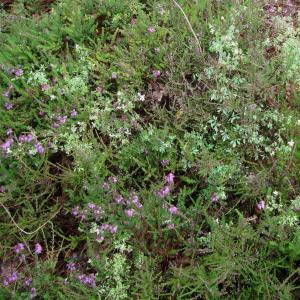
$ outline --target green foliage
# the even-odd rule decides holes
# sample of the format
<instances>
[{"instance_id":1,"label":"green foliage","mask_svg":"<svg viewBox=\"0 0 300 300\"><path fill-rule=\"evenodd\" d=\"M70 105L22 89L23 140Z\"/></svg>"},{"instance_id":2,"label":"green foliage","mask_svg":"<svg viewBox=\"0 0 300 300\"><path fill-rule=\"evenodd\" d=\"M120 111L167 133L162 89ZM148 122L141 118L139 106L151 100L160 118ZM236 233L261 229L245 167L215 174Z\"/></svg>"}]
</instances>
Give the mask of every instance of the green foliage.
<instances>
[{"instance_id":1,"label":"green foliage","mask_svg":"<svg viewBox=\"0 0 300 300\"><path fill-rule=\"evenodd\" d=\"M250 1L183 1L95 0L29 1L20 0L0 6L0 208L1 299L27 299L34 296L45 299L295 299L299 293L299 220L300 200L299 101L300 85L298 20L280 16L270 19L271 24L267 25L262 3ZM36 249L37 243L43 246L40 254Z\"/></svg>"}]
</instances>

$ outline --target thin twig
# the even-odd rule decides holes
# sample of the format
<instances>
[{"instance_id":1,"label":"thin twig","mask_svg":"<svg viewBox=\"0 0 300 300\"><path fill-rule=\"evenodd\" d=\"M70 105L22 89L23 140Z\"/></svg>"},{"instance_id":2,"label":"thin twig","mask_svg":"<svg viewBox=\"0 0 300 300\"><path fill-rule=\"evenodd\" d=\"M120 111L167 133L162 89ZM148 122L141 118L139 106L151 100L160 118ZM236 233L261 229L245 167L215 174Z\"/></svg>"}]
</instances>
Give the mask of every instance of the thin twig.
<instances>
[{"instance_id":1,"label":"thin twig","mask_svg":"<svg viewBox=\"0 0 300 300\"><path fill-rule=\"evenodd\" d=\"M194 37L197 43L197 45L200 55L202 52L202 50L201 45L197 36L186 14L183 9L180 5L176 0L173 0L173 2L179 9L182 13L188 25L190 30Z\"/></svg>"},{"instance_id":2,"label":"thin twig","mask_svg":"<svg viewBox=\"0 0 300 300\"><path fill-rule=\"evenodd\" d=\"M60 212L61 208L52 215L45 223L40 226L35 230L31 232L26 231L19 226L15 221L9 211L6 207L1 201L0 204L4 209L12 221L15 226L23 233L27 235L31 235L36 233L37 232L41 229L48 223Z\"/></svg>"}]
</instances>

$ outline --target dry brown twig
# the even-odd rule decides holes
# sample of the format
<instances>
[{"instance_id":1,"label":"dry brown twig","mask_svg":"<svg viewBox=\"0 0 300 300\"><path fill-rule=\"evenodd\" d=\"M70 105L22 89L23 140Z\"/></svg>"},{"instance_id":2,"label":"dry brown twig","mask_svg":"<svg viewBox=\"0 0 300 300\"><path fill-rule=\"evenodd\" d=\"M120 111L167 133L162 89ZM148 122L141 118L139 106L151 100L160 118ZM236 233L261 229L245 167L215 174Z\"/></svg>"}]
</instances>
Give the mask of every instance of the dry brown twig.
<instances>
[{"instance_id":1,"label":"dry brown twig","mask_svg":"<svg viewBox=\"0 0 300 300\"><path fill-rule=\"evenodd\" d=\"M202 50L200 42L190 22L186 14L180 4L175 0L173 0L173 2L181 12L183 15L188 25L188 26L196 41L198 50L201 55L203 51Z\"/></svg>"}]
</instances>

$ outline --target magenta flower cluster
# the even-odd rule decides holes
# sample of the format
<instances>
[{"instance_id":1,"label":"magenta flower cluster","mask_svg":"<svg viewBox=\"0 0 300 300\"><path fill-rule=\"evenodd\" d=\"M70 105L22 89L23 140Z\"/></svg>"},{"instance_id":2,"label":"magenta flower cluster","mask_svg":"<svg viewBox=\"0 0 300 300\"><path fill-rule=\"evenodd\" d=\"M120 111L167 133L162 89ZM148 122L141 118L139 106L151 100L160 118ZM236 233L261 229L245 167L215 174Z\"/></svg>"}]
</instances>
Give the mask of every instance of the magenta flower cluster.
<instances>
[{"instance_id":1,"label":"magenta flower cluster","mask_svg":"<svg viewBox=\"0 0 300 300\"><path fill-rule=\"evenodd\" d=\"M90 274L87 274L89 275L83 274L78 275L78 278L81 283L87 286L91 287L95 287L96 285L96 274L92 274L94 273Z\"/></svg>"},{"instance_id":2,"label":"magenta flower cluster","mask_svg":"<svg viewBox=\"0 0 300 300\"><path fill-rule=\"evenodd\" d=\"M20 141L18 142L24 143L28 143L32 141L33 140L33 136L32 134L28 134L28 135L23 134L21 135L20 135L18 139Z\"/></svg>"},{"instance_id":3,"label":"magenta flower cluster","mask_svg":"<svg viewBox=\"0 0 300 300\"><path fill-rule=\"evenodd\" d=\"M166 185L164 187L157 191L157 195L161 198L165 198L170 194L172 186L174 185L174 179L175 177L173 173L171 172L166 176L165 177L165 181Z\"/></svg>"},{"instance_id":4,"label":"magenta flower cluster","mask_svg":"<svg viewBox=\"0 0 300 300\"><path fill-rule=\"evenodd\" d=\"M17 272L14 270L13 270L9 272L3 276L3 285L6 286L7 286L17 281L19 277Z\"/></svg>"},{"instance_id":5,"label":"magenta flower cluster","mask_svg":"<svg viewBox=\"0 0 300 300\"><path fill-rule=\"evenodd\" d=\"M266 201L262 200L261 201L257 203L257 209L260 210L264 210L265 208L265 202Z\"/></svg>"},{"instance_id":6,"label":"magenta flower cluster","mask_svg":"<svg viewBox=\"0 0 300 300\"><path fill-rule=\"evenodd\" d=\"M9 153L11 149L11 145L12 146L14 141L13 140L12 138L9 138L5 140L5 142L0 145L1 149L6 153Z\"/></svg>"}]
</instances>

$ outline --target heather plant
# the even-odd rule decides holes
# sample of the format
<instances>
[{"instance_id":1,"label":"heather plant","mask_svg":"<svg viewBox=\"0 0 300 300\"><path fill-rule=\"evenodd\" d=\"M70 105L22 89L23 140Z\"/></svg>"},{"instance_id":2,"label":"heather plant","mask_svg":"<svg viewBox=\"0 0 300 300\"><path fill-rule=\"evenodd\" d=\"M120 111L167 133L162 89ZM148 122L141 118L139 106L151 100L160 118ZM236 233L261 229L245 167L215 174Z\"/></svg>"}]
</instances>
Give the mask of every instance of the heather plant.
<instances>
[{"instance_id":1,"label":"heather plant","mask_svg":"<svg viewBox=\"0 0 300 300\"><path fill-rule=\"evenodd\" d=\"M0 248L0 299L269 299L297 299L299 294L299 174L299 48L298 17L268 16L269 11L262 1L138 1L97 0L27 1L5 1L0 7L0 232L2 240Z\"/></svg>"}]
</instances>

